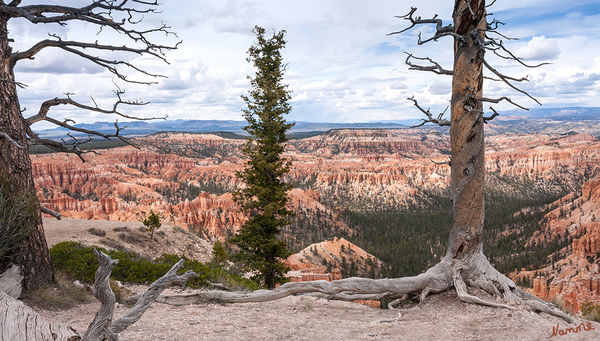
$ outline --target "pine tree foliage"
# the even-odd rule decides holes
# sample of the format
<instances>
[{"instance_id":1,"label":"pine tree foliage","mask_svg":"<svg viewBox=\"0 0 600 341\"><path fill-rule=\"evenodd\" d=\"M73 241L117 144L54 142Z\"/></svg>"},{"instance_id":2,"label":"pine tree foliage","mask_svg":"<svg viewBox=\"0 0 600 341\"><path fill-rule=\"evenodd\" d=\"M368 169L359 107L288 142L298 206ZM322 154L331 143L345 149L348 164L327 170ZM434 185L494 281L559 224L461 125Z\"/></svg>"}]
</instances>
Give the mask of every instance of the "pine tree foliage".
<instances>
[{"instance_id":1,"label":"pine tree foliage","mask_svg":"<svg viewBox=\"0 0 600 341\"><path fill-rule=\"evenodd\" d=\"M245 269L255 271L255 279L268 288L272 288L278 283L286 282L285 274L289 268L281 262L290 255L285 242L278 238L282 227L288 225L293 214L286 206L288 198L286 193L292 186L282 180L289 171L291 162L282 156L285 145L288 140L286 133L294 124L286 123L284 116L290 112L291 108L289 104L290 92L282 81L286 65L282 62L281 50L286 44L284 39L285 31L276 32L270 37L266 37L264 29L257 26L253 29L257 39L256 43L249 48L247 61L253 64L256 70L254 76L249 76L252 89L247 96L241 96L247 105L243 112L248 124L244 129L252 136L243 147L243 153L248 159L245 169L237 174L246 186L234 193L234 201L249 215L249 219L237 234L229 241L240 249L233 257L242 263Z\"/></svg>"},{"instance_id":2,"label":"pine tree foliage","mask_svg":"<svg viewBox=\"0 0 600 341\"><path fill-rule=\"evenodd\" d=\"M145 226L147 231L151 232L151 238L153 241L153 235L155 231L159 229L162 225L160 216L151 210L148 216L144 218L142 222L144 226Z\"/></svg>"}]
</instances>

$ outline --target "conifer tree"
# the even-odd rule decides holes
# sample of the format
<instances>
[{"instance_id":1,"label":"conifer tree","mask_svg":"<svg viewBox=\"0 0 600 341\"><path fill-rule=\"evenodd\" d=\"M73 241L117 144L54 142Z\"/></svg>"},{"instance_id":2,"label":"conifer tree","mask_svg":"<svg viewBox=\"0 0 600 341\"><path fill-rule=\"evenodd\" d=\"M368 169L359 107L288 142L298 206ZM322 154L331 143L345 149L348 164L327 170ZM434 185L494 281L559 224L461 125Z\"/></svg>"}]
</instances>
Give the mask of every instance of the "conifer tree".
<instances>
[{"instance_id":1,"label":"conifer tree","mask_svg":"<svg viewBox=\"0 0 600 341\"><path fill-rule=\"evenodd\" d=\"M245 169L237 174L246 186L234 194L234 201L250 216L248 220L237 234L229 241L239 248L234 258L242 263L246 270L256 271L254 278L268 288L273 288L276 284L285 282L285 274L289 268L281 261L290 255L285 242L278 238L281 228L290 223L289 218L294 214L285 207L288 199L287 191L292 187L283 181L283 177L289 172L291 162L282 157L285 144L288 140L286 133L293 125L285 122L284 115L290 113L291 107L288 102L291 93L283 82L283 77L286 67L282 60L281 49L285 47L284 31L277 32L270 37L265 37L265 30L257 25L253 31L256 35L257 42L249 48L247 61L253 64L256 71L254 75L249 77L252 88L248 96L241 96L247 105L243 112L248 125L244 128L251 136L243 147L243 152L248 159Z\"/></svg>"}]
</instances>

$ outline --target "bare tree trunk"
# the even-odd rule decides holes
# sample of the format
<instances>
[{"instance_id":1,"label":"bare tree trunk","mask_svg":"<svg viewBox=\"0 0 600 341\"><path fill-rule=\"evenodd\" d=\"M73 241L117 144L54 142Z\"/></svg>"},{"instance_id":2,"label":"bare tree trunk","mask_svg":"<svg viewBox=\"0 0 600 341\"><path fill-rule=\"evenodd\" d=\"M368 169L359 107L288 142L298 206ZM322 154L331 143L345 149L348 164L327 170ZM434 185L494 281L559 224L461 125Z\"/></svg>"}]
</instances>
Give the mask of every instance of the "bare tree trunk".
<instances>
[{"instance_id":1,"label":"bare tree trunk","mask_svg":"<svg viewBox=\"0 0 600 341\"><path fill-rule=\"evenodd\" d=\"M13 68L8 59L11 52L9 45L7 26L7 18L0 16L0 57L2 61L0 68L0 131L8 136L0 137L0 165L8 173L9 179L24 190L30 189L34 186L31 163L26 140L26 126L21 114L16 89ZM37 288L53 279L53 270L46 241L44 236L41 215L37 210L34 221L33 231L23 246L15 262L22 266L24 278L23 284L26 291Z\"/></svg>"},{"instance_id":2,"label":"bare tree trunk","mask_svg":"<svg viewBox=\"0 0 600 341\"><path fill-rule=\"evenodd\" d=\"M465 0L456 2L453 16L455 33L468 37L463 40L456 39L454 45L454 69L452 86L450 135L451 141L451 181L450 185L454 222L448 242L447 257L460 258L466 255L482 252L483 244L484 202L484 179L485 175L484 156L484 133L482 113L482 103L475 98L482 98L483 73L482 66L485 50L478 44L476 35L483 37L486 27L485 0L472 0L470 3L474 16L469 9Z\"/></svg>"}]
</instances>

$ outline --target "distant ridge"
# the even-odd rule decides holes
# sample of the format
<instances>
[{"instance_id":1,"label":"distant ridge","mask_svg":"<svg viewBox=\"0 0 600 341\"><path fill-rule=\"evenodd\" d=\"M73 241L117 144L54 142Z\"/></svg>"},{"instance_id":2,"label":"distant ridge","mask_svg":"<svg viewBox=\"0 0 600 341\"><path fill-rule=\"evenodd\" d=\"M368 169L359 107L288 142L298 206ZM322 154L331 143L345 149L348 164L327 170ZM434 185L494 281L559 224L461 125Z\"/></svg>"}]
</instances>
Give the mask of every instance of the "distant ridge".
<instances>
[{"instance_id":1,"label":"distant ridge","mask_svg":"<svg viewBox=\"0 0 600 341\"><path fill-rule=\"evenodd\" d=\"M541 108L533 108L528 111L516 110L501 112L501 115L490 123L494 128L494 133L540 133L548 130L553 131L567 132L568 130L583 131L596 135L600 135L600 107L579 107ZM243 121L229 120L178 120L134 121L124 122L120 125L128 127L121 132L125 136L140 136L163 132L216 133L222 134L233 133L239 135L247 135L243 128L247 122ZM414 119L390 120L375 122L343 123L296 121L294 126L291 130L291 138L297 138L311 136L334 129L397 129L408 128L421 122L419 118ZM115 128L113 122L98 122L87 124L77 124L76 127L97 131L108 134L114 133ZM39 131L40 137L54 139L64 138L68 130L60 127L52 129ZM423 129L435 129L434 125L425 125ZM84 134L71 133L75 136L84 136Z\"/></svg>"},{"instance_id":2,"label":"distant ridge","mask_svg":"<svg viewBox=\"0 0 600 341\"><path fill-rule=\"evenodd\" d=\"M242 129L246 125L246 121L222 120L179 120L135 121L125 122L120 125L128 127L121 132L126 136L137 135L147 135L162 132L178 132L201 133L217 132L222 133L233 133L245 136L246 132ZM409 125L396 122L376 122L354 123L340 123L296 121L291 134L305 135L307 133L313 133L324 132L333 129L342 129L347 128L362 129L405 128ZM75 127L98 131L104 133L114 133L115 128L113 122L98 122L89 124L77 124ZM61 128L60 128L39 131L40 136L46 138L55 138L64 137L68 130Z\"/></svg>"}]
</instances>

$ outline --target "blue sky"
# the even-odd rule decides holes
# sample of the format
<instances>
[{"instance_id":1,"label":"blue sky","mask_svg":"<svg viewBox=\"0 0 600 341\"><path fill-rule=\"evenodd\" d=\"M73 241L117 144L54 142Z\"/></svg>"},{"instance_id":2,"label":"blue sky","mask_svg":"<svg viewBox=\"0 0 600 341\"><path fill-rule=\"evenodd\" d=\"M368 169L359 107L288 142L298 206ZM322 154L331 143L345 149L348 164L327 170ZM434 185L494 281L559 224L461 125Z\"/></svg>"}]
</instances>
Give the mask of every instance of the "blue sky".
<instances>
[{"instance_id":1,"label":"blue sky","mask_svg":"<svg viewBox=\"0 0 600 341\"><path fill-rule=\"evenodd\" d=\"M416 45L417 34L421 31L425 37L434 27L418 27L402 35L390 36L385 34L405 27L407 23L393 16L405 14L415 2L382 0L366 1L352 0L254 1L164 0L163 13L146 19L148 25L162 21L171 25L183 41L181 48L168 54L170 65L146 58L130 60L170 77L157 85L149 86L119 83L131 99L140 98L152 103L142 108L131 108L128 113L143 116L169 115L171 119L242 119L240 110L245 106L240 98L250 87L246 75L253 71L245 60L246 51L254 39L251 30L254 25L287 31L288 44L283 56L289 64L286 79L292 92L292 120L343 122L357 122L414 118L420 115L405 98L414 95L424 106L443 111L450 98L450 77L408 70L404 63L404 50L419 56L430 56L449 69L452 64L452 40L448 38L421 46ZM517 76L529 75L530 82L522 86L538 97L545 107L580 106L600 106L600 5L598 1L574 0L517 1L499 0L488 10L506 23L502 32L521 39L505 43L529 62L549 61L552 65L536 69L526 69L488 55L490 62L505 73ZM114 77L83 60L49 48L32 61L24 61L16 67L17 79L30 86L20 91L21 105L33 115L43 100L72 92L77 100L89 103L92 95L101 104L111 104ZM11 29L15 49L24 50L50 33L57 33L64 39L114 41L115 37L103 33L98 36L92 26L79 24L66 27L33 25L21 20L12 22ZM417 12L424 17L437 13L445 22L451 18L452 0L421 1ZM487 97L509 96L520 103L532 107L536 104L499 83L487 82L484 90ZM73 117L78 122L111 121L111 117L60 108L52 113L56 118ZM87 1L55 1L78 5ZM498 105L498 109L513 109L505 105Z\"/></svg>"}]
</instances>

